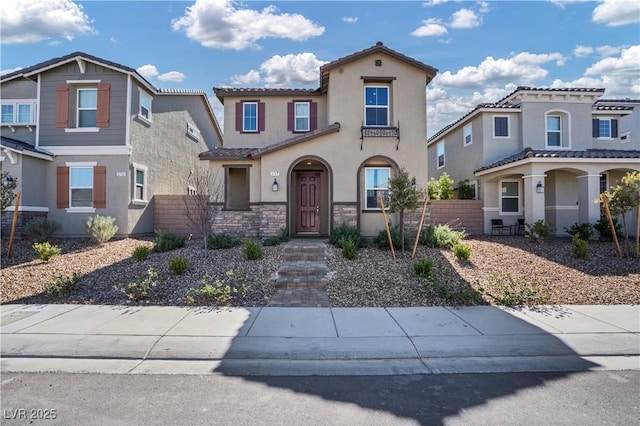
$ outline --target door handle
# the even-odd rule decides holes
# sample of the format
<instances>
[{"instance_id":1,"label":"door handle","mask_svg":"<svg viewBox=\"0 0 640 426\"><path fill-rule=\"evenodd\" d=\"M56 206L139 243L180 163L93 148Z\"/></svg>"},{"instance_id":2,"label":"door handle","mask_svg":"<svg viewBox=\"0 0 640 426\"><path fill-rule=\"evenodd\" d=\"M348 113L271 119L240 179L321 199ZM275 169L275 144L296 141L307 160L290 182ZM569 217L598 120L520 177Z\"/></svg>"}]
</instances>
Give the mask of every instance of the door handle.
<instances>
[{"instance_id":1,"label":"door handle","mask_svg":"<svg viewBox=\"0 0 640 426\"><path fill-rule=\"evenodd\" d=\"M316 207L316 213L319 214L320 209L318 205Z\"/></svg>"}]
</instances>

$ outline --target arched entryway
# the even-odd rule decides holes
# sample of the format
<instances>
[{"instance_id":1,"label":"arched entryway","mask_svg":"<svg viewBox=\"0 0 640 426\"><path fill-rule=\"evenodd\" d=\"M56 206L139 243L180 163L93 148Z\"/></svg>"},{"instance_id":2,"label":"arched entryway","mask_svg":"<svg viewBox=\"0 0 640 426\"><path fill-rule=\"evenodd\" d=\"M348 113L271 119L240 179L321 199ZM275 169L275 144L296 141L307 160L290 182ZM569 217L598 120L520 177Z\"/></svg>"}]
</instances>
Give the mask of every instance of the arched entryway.
<instances>
[{"instance_id":1,"label":"arched entryway","mask_svg":"<svg viewBox=\"0 0 640 426\"><path fill-rule=\"evenodd\" d=\"M324 236L329 235L331 221L331 199L332 173L328 164L321 158L314 156L307 156L294 161L288 173L288 190L288 198L289 224L292 236Z\"/></svg>"}]
</instances>

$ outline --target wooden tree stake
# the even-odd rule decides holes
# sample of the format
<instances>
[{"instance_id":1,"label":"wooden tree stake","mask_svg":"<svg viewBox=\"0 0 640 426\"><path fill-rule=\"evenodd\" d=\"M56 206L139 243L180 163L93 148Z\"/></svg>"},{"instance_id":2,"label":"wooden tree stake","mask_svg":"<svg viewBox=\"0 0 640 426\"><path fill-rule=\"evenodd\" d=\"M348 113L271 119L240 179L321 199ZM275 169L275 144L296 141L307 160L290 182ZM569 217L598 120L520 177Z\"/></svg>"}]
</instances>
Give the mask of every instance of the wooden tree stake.
<instances>
[{"instance_id":1,"label":"wooden tree stake","mask_svg":"<svg viewBox=\"0 0 640 426\"><path fill-rule=\"evenodd\" d=\"M616 252L619 257L623 257L621 249L618 240L617 235L613 221L608 204L608 199L605 193L602 193L600 197L605 209L605 213L608 219L608 220L612 234L613 239Z\"/></svg>"},{"instance_id":2,"label":"wooden tree stake","mask_svg":"<svg viewBox=\"0 0 640 426\"><path fill-rule=\"evenodd\" d=\"M379 194L379 202L380 204L383 217L389 244L390 244L390 248L394 259L396 258L395 252L392 239L390 230L386 213L384 205L383 198L382 194Z\"/></svg>"},{"instance_id":3,"label":"wooden tree stake","mask_svg":"<svg viewBox=\"0 0 640 426\"><path fill-rule=\"evenodd\" d=\"M17 223L20 202L21 192L17 190L16 195L14 209L14 213L13 217L11 230L9 243L7 251L7 258L9 258L11 254Z\"/></svg>"},{"instance_id":4,"label":"wooden tree stake","mask_svg":"<svg viewBox=\"0 0 640 426\"><path fill-rule=\"evenodd\" d=\"M424 202L420 220L419 223L416 238L414 242L412 254L412 258L415 258L416 253L419 240L423 224L429 198L430 197L426 196Z\"/></svg>"}]
</instances>

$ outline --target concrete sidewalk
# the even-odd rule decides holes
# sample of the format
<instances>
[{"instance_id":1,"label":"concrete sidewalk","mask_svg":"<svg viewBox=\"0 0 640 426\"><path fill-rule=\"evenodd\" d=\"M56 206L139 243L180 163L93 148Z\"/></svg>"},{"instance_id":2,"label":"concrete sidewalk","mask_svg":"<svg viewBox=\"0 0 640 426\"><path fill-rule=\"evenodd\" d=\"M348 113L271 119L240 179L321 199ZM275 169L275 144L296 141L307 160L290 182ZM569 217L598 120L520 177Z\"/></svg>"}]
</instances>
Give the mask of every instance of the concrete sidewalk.
<instances>
[{"instance_id":1,"label":"concrete sidewalk","mask_svg":"<svg viewBox=\"0 0 640 426\"><path fill-rule=\"evenodd\" d=\"M59 371L128 374L218 374L241 375L374 375L545 371L626 370L640 370L640 306L545 306L518 309L484 306L457 308L443 307L386 308L234 308L80 305L1 305L1 372Z\"/></svg>"}]
</instances>

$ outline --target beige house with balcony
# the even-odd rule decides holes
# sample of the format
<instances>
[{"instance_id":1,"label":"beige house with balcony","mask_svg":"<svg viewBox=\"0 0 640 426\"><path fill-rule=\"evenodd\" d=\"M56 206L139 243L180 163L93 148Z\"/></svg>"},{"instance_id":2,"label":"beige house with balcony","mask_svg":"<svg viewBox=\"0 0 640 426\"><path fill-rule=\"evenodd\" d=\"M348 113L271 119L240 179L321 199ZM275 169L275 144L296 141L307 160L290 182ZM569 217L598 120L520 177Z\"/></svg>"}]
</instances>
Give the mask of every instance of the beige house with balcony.
<instances>
[{"instance_id":1,"label":"beige house with balcony","mask_svg":"<svg viewBox=\"0 0 640 426\"><path fill-rule=\"evenodd\" d=\"M224 146L199 155L202 160L210 161L212 169L224 178L224 197L218 201L223 207L215 220L213 231L253 237L277 235L283 227L293 236L328 236L333 228L344 223L361 228L363 235L372 237L385 227L377 195L387 192L388 179L402 166L419 182L427 182L426 119L426 86L436 75L437 69L390 49L379 42L371 47L321 66L319 89L233 88L214 88L215 95L224 104Z\"/></svg>"}]
</instances>

